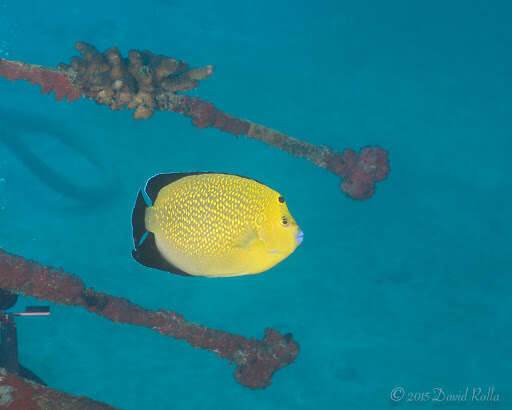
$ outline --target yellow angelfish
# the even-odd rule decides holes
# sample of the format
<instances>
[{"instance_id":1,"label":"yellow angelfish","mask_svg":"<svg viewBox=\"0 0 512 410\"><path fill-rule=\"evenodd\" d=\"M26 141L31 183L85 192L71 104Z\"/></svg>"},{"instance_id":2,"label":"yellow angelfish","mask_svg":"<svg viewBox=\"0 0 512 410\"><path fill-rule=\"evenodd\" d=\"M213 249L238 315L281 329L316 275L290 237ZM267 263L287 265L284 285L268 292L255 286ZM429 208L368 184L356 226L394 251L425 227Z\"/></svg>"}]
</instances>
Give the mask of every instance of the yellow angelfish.
<instances>
[{"instance_id":1,"label":"yellow angelfish","mask_svg":"<svg viewBox=\"0 0 512 410\"><path fill-rule=\"evenodd\" d=\"M302 241L304 235L288 210L284 197L265 185L252 179L232 174L201 172L160 174L153 177L147 182L145 190L146 200L141 190L138 195L132 216L134 246L133 257L143 265L183 275L215 277L224 277L255 274L270 269L290 255Z\"/></svg>"}]
</instances>

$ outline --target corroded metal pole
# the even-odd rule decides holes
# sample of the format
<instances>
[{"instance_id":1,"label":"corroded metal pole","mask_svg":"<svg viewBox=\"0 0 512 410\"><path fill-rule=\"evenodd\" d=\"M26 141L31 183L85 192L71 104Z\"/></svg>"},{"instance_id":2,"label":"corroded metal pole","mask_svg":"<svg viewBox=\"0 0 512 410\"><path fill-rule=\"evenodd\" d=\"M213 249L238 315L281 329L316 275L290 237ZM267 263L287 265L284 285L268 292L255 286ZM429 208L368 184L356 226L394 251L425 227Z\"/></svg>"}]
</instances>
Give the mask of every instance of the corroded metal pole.
<instances>
[{"instance_id":1,"label":"corroded metal pole","mask_svg":"<svg viewBox=\"0 0 512 410\"><path fill-rule=\"evenodd\" d=\"M305 158L314 164L330 171L341 178L341 190L354 199L365 200L373 195L376 182L384 180L389 172L388 152L377 146L365 147L358 153L351 149L338 152L326 146L313 145L267 127L223 112L212 104L197 97L191 97L183 93L198 87L200 81L210 76L214 70L213 65L191 69L186 62L169 57L154 54L149 51L130 50L127 59L123 57L117 48L113 47L101 53L92 46L83 42L76 42L76 48L82 54L72 58L71 65L61 63L57 69L0 59L0 75L12 81L22 79L41 86L43 93L54 91L58 101L67 96L68 102L82 97L92 99L99 104L109 106L111 110L134 109L134 119L146 119L151 117L155 111L170 111L179 113L192 119L192 124L200 128L213 127L236 136L241 135L261 141L298 157Z\"/></svg>"},{"instance_id":2,"label":"corroded metal pole","mask_svg":"<svg viewBox=\"0 0 512 410\"><path fill-rule=\"evenodd\" d=\"M147 327L167 336L186 341L194 347L211 351L221 358L236 364L235 377L239 383L253 389L263 388L269 386L274 373L294 361L299 351L299 347L290 334L282 334L274 329L266 329L263 340L250 339L188 321L179 313L171 311L145 309L124 298L112 296L96 291L92 288L86 288L81 279L62 270L46 266L0 250L0 288L59 304L79 306L117 323L124 323Z\"/></svg>"},{"instance_id":3,"label":"corroded metal pole","mask_svg":"<svg viewBox=\"0 0 512 410\"><path fill-rule=\"evenodd\" d=\"M0 407L15 410L37 410L60 409L87 410L116 410L116 408L111 406L88 398L83 396L76 396L27 380L0 367Z\"/></svg>"}]
</instances>

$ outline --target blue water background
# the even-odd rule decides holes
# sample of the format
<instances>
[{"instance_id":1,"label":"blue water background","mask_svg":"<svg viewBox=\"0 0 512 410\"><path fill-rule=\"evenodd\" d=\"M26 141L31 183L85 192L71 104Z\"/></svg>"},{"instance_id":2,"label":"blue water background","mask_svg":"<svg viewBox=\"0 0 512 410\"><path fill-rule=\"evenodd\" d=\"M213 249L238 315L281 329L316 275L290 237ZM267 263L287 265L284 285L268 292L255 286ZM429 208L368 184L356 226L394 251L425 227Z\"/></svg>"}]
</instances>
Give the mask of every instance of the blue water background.
<instances>
[{"instance_id":1,"label":"blue water background","mask_svg":"<svg viewBox=\"0 0 512 410\"><path fill-rule=\"evenodd\" d=\"M150 309L174 309L193 322L260 339L266 326L293 333L301 349L297 361L275 374L270 388L253 392L235 382L228 362L145 328L116 324L78 308L53 305L51 318L18 318L20 361L56 389L91 397L125 409L380 409L394 407L389 394L394 387L403 386L406 392L431 392L436 386L454 394L468 387L495 387L502 409L512 408L511 289L511 177L512 5L509 1L221 1L100 1L76 2L0 0L0 57L51 66L70 61L76 40L84 40L103 50L115 44L124 53L135 47L185 60L193 66L216 65L215 73L190 94L215 103L220 109L316 144L325 144L339 150L377 144L390 152L391 173L368 202L353 201L339 191L339 178L311 164L256 141L233 137L214 129L199 130L177 113L157 113L150 120L134 122L129 111L114 112L87 99L68 104L40 94L39 86L0 79L2 116L16 110L32 118L45 118L70 131L100 157L109 173L120 180L106 202L79 207L46 187L9 151L0 143L0 248L76 274L97 290L124 297ZM291 211L305 233L304 243L291 257L265 274L222 280L189 279L142 267L131 258L131 208L138 189L154 173L191 170L229 171L259 179L285 195ZM22 136L43 159L79 184L102 184L102 175L41 129ZM15 309L37 302L32 298L21 298ZM469 402L462 406L488 408L493 404ZM400 403L399 408L420 408L417 403ZM420 407L434 408L432 401Z\"/></svg>"}]
</instances>

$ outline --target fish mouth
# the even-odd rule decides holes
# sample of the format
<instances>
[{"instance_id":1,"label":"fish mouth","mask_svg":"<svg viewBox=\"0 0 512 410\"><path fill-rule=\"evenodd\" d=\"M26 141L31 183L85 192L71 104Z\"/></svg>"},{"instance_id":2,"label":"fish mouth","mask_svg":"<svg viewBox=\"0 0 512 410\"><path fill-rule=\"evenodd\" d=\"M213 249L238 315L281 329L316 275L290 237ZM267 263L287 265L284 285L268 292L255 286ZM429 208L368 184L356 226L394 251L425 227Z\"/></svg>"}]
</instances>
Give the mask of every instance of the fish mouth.
<instances>
[{"instance_id":1,"label":"fish mouth","mask_svg":"<svg viewBox=\"0 0 512 410\"><path fill-rule=\"evenodd\" d=\"M302 230L300 230L295 234L295 238L298 245L300 245L301 244L303 240L304 234Z\"/></svg>"}]
</instances>

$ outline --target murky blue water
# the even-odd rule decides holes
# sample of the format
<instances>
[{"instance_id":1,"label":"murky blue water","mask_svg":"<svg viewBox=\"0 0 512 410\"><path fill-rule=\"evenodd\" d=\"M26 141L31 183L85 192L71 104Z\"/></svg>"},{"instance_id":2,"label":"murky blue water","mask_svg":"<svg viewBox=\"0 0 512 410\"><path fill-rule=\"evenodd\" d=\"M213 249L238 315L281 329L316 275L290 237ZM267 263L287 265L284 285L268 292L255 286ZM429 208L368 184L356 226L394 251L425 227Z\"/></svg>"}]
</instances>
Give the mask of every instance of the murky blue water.
<instances>
[{"instance_id":1,"label":"murky blue water","mask_svg":"<svg viewBox=\"0 0 512 410\"><path fill-rule=\"evenodd\" d=\"M0 78L1 118L11 135L19 135L40 157L78 184L102 185L104 175L51 133L62 129L104 165L104 172L116 181L109 197L81 206L46 187L4 144L0 144L0 247L78 275L97 290L127 298L149 309L174 309L197 323L260 339L266 326L292 333L302 348L296 362L275 374L270 388L254 392L236 383L227 362L145 328L116 324L80 309L53 305L51 318L17 318L21 363L39 375L49 386L126 409L358 409L451 407L446 398L433 404L436 387L448 394L493 387L501 409L512 408L511 291L511 144L512 38L510 2L305 1L234 1L56 2L1 0L0 5L0 56L53 67L77 54L73 43L81 39L103 50L115 44L125 54L130 48L145 49L188 61L194 67L213 63L217 71L191 94L213 102L221 109L316 144L327 144L339 150L377 144L390 151L391 173L368 202L354 202L339 191L339 180L330 173L259 142L236 138L213 129L200 130L179 114L158 112L151 120L135 122L129 112L113 112L86 99L68 104L40 94L39 88L20 81L12 83ZM291 257L265 274L224 280L195 280L144 268L131 258L131 208L138 189L154 173L190 170L222 171L250 176L282 192L305 234L304 243ZM452 405L487 408L497 403L472 400L471 391L466 401ZM431 393L426 405L406 401L417 393ZM399 391L402 386L406 396L396 404L389 396ZM21 298L15 309L36 303L35 299Z\"/></svg>"}]
</instances>

